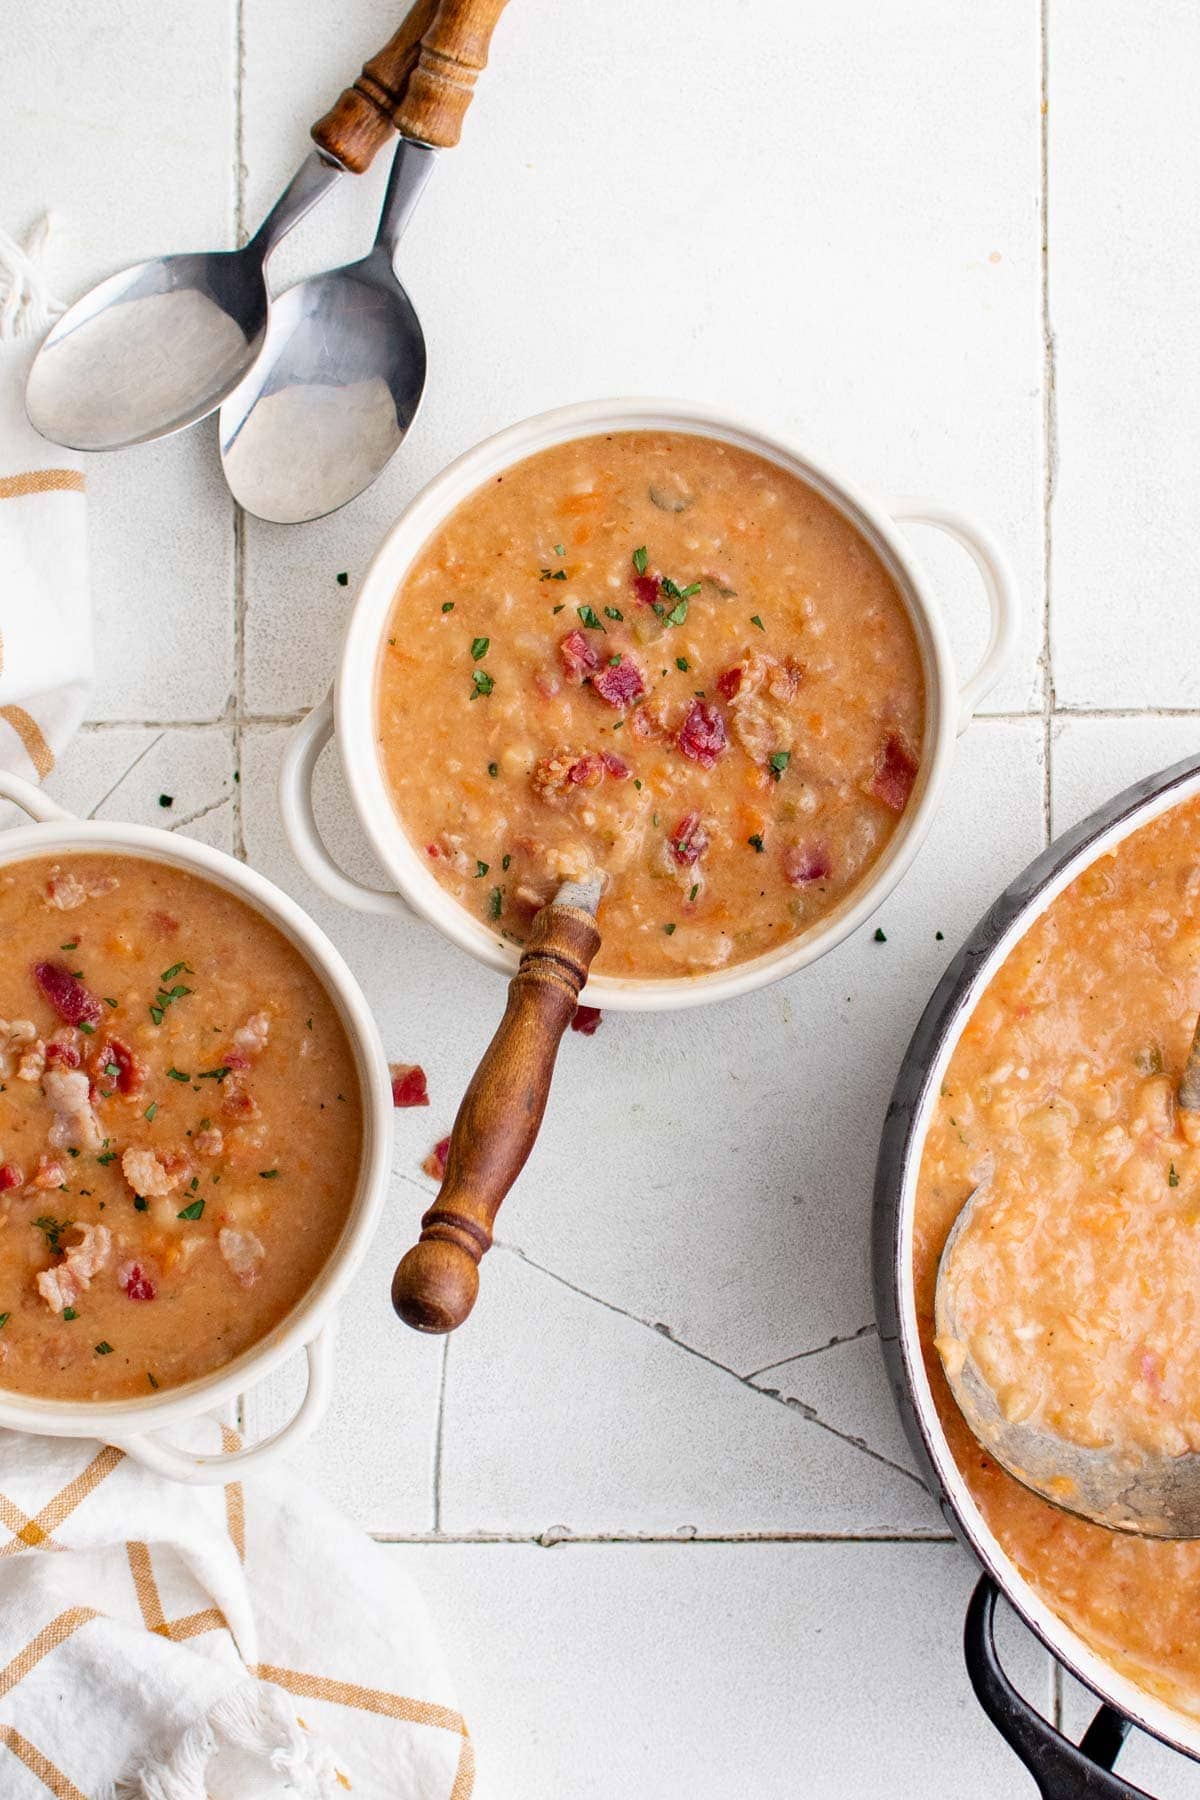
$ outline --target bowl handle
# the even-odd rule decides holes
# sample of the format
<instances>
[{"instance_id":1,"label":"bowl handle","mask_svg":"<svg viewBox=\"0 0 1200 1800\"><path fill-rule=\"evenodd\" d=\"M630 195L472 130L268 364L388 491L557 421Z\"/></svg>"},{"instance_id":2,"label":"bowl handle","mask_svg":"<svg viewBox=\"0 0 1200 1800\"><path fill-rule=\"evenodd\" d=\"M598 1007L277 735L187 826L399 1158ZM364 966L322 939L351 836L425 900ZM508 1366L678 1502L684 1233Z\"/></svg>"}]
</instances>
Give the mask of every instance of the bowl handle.
<instances>
[{"instance_id":1,"label":"bowl handle","mask_svg":"<svg viewBox=\"0 0 1200 1800\"><path fill-rule=\"evenodd\" d=\"M372 888L349 877L334 863L319 833L312 802L312 783L317 760L335 729L332 692L292 731L280 771L278 795L285 832L296 859L309 878L326 894L357 911L376 914L407 915L411 910L399 893Z\"/></svg>"},{"instance_id":2,"label":"bowl handle","mask_svg":"<svg viewBox=\"0 0 1200 1800\"><path fill-rule=\"evenodd\" d=\"M307 1390L297 1413L274 1434L254 1445L232 1453L201 1454L184 1451L170 1445L157 1433L110 1440L115 1446L140 1465L167 1478L191 1485L224 1485L242 1478L250 1469L258 1470L287 1446L294 1447L310 1435L326 1411L331 1390L334 1325L332 1321L305 1347L308 1366Z\"/></svg>"},{"instance_id":3,"label":"bowl handle","mask_svg":"<svg viewBox=\"0 0 1200 1800\"><path fill-rule=\"evenodd\" d=\"M985 1713L1033 1777L1043 1800L1151 1800L1150 1796L1115 1773L1112 1767L1130 1729L1130 1720L1103 1704L1077 1747L1039 1714L1014 1687L1000 1665L994 1639L994 1613L998 1590L990 1575L983 1575L978 1583L968 1607L964 1633L964 1651L969 1678Z\"/></svg>"},{"instance_id":4,"label":"bowl handle","mask_svg":"<svg viewBox=\"0 0 1200 1800\"><path fill-rule=\"evenodd\" d=\"M47 823L62 820L73 820L76 816L53 800L35 785L6 770L0 769L0 798L9 800L37 821Z\"/></svg>"},{"instance_id":5,"label":"bowl handle","mask_svg":"<svg viewBox=\"0 0 1200 1800\"><path fill-rule=\"evenodd\" d=\"M981 701L994 686L1015 649L1020 624L1021 608L1017 585L1002 549L985 529L955 509L933 500L904 496L886 502L886 509L897 522L925 524L944 532L967 551L982 576L991 616L989 641L980 663L960 688L958 733L965 731Z\"/></svg>"}]
</instances>

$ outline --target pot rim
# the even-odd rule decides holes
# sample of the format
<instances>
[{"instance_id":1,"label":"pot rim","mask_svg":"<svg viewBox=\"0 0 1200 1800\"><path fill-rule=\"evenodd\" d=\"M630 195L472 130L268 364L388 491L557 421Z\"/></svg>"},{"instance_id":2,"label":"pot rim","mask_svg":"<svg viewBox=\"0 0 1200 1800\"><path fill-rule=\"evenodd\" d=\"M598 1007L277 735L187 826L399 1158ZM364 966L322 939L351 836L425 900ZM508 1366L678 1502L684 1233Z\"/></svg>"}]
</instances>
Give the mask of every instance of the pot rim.
<instances>
[{"instance_id":1,"label":"pot rim","mask_svg":"<svg viewBox=\"0 0 1200 1800\"><path fill-rule=\"evenodd\" d=\"M45 855L109 851L183 868L230 892L274 926L304 958L332 1000L350 1044L362 1098L363 1141L354 1193L340 1236L316 1279L278 1326L226 1365L177 1387L138 1398L96 1402L59 1401L0 1388L0 1427L48 1436L116 1438L150 1431L193 1418L230 1402L319 1336L361 1263L387 1198L393 1124L390 1088L379 1030L352 972L324 932L276 884L224 851L157 827L79 819L67 814L0 831L0 868Z\"/></svg>"},{"instance_id":2,"label":"pot rim","mask_svg":"<svg viewBox=\"0 0 1200 1800\"><path fill-rule=\"evenodd\" d=\"M874 549L894 579L919 644L925 688L925 725L918 790L872 872L813 930L754 960L702 975L649 979L595 975L588 981L583 1001L616 1010L669 1010L737 996L796 972L831 950L871 917L904 876L933 820L960 725L959 683L943 621L928 581L892 516L838 471L782 434L766 431L717 406L672 399L626 397L565 405L511 425L467 450L432 479L412 500L382 540L358 590L343 641L334 689L337 741L356 814L378 859L412 910L461 948L506 976L516 972L520 950L473 916L439 884L407 836L393 805L377 754L375 715L379 651L396 591L419 551L454 508L490 477L552 444L611 431L662 429L709 437L752 451L808 483L841 512Z\"/></svg>"},{"instance_id":3,"label":"pot rim","mask_svg":"<svg viewBox=\"0 0 1200 1800\"><path fill-rule=\"evenodd\" d=\"M1192 1758L1200 1759L1200 1721L1148 1691L1105 1659L1043 1602L995 1537L967 1488L942 1428L921 1353L912 1270L916 1187L928 1124L945 1069L982 992L1018 941L1071 881L1141 827L1200 791L1200 756L1193 755L1125 789L1058 838L1033 860L987 911L943 974L911 1038L888 1108L877 1167L873 1208L873 1255L876 1307L882 1343L903 1423L951 1527L991 1575L1013 1608L1060 1664L1099 1697L1155 1737Z\"/></svg>"}]
</instances>

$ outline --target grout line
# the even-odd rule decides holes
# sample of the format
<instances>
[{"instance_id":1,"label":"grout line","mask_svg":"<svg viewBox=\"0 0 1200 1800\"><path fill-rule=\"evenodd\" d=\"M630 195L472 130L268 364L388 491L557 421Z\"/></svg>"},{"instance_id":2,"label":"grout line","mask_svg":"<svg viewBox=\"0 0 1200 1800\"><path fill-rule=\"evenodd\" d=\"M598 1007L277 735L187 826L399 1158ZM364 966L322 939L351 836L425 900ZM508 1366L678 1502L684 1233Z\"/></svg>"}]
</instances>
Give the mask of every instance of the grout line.
<instances>
[{"instance_id":1,"label":"grout line","mask_svg":"<svg viewBox=\"0 0 1200 1800\"><path fill-rule=\"evenodd\" d=\"M1050 310L1049 171L1049 0L1040 0L1040 63L1041 85L1040 128L1041 310L1043 353L1043 628L1041 654L1043 674L1043 807L1046 844L1053 838L1053 789L1052 784L1053 726L1056 710L1052 656L1051 605L1053 558L1052 518L1057 478L1058 434L1056 379L1056 348Z\"/></svg>"},{"instance_id":2,"label":"grout line","mask_svg":"<svg viewBox=\"0 0 1200 1800\"><path fill-rule=\"evenodd\" d=\"M438 1396L432 1478L432 1495L433 1531L440 1539L441 1535L443 1463L445 1420L445 1406L451 1334L444 1337Z\"/></svg>"},{"instance_id":3,"label":"grout line","mask_svg":"<svg viewBox=\"0 0 1200 1800\"><path fill-rule=\"evenodd\" d=\"M134 771L156 747L166 733L164 729L142 749L112 785L90 810L86 816L88 820L94 820L101 807L115 794Z\"/></svg>"},{"instance_id":4,"label":"grout line","mask_svg":"<svg viewBox=\"0 0 1200 1800\"><path fill-rule=\"evenodd\" d=\"M523 1545L547 1549L603 1545L671 1545L675 1546L763 1544L792 1545L871 1545L888 1544L948 1546L958 1542L952 1534L907 1534L884 1530L877 1533L785 1532L669 1533L665 1534L625 1532L576 1534L560 1529L542 1533L415 1534L372 1532L368 1534L378 1545L419 1546L484 1546Z\"/></svg>"}]
</instances>

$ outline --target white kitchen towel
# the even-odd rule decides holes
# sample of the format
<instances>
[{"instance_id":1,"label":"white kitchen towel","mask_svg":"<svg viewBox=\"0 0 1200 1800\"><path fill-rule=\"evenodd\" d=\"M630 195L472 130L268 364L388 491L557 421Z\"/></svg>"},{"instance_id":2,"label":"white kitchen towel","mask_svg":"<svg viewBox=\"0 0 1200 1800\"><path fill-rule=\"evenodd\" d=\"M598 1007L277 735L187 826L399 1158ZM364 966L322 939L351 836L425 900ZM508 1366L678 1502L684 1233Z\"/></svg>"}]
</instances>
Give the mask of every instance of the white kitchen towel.
<instances>
[{"instance_id":1,"label":"white kitchen towel","mask_svg":"<svg viewBox=\"0 0 1200 1800\"><path fill-rule=\"evenodd\" d=\"M475 1761L423 1603L398 1564L404 1552L377 1545L287 1473L221 1488L173 1485L96 1442L46 1439L0 1431L0 1796L19 1800L309 1800L469 1800ZM171 1435L196 1450L231 1449L235 1433L207 1419Z\"/></svg>"},{"instance_id":2,"label":"white kitchen towel","mask_svg":"<svg viewBox=\"0 0 1200 1800\"><path fill-rule=\"evenodd\" d=\"M0 765L32 779L44 779L82 719L92 677L92 634L82 457L41 439L26 419L23 398L28 367L45 331L62 307L50 297L41 268L49 221L43 220L22 246L0 229Z\"/></svg>"}]
</instances>

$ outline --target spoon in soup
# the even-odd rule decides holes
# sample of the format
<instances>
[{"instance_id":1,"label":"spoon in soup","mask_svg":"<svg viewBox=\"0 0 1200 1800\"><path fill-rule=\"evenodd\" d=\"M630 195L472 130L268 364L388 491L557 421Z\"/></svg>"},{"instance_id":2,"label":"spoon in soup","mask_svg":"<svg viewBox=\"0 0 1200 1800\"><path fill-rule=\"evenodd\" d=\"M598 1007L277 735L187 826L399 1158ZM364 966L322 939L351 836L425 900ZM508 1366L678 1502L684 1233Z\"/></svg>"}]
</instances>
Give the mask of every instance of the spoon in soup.
<instances>
[{"instance_id":1,"label":"spoon in soup","mask_svg":"<svg viewBox=\"0 0 1200 1800\"><path fill-rule=\"evenodd\" d=\"M480 1259L492 1244L492 1228L501 1203L519 1175L536 1140L548 1098L558 1048L602 939L595 918L604 878L597 873L583 883L565 883L535 917L517 972L509 983L506 1011L468 1086L451 1131L443 1181L435 1202L422 1218L420 1239L398 1264L392 1283L392 1303L399 1316L416 1330L445 1334L464 1322L478 1295Z\"/></svg>"},{"instance_id":2,"label":"spoon in soup","mask_svg":"<svg viewBox=\"0 0 1200 1800\"><path fill-rule=\"evenodd\" d=\"M84 295L59 319L37 352L26 383L26 410L33 425L46 439L80 450L111 450L148 442L184 429L213 412L246 374L263 343L272 305L266 282L266 265L278 243L346 173L362 174L394 130L392 118L418 61L422 37L433 16L436 0L419 0L392 39L364 67L357 82L311 130L315 146L252 238L240 250L158 257L112 275Z\"/></svg>"},{"instance_id":3,"label":"spoon in soup","mask_svg":"<svg viewBox=\"0 0 1200 1800\"><path fill-rule=\"evenodd\" d=\"M374 247L363 260L303 280L275 300L260 352L243 379L220 407L219 442L224 474L235 499L247 512L273 523L299 523L319 518L347 504L375 480L404 440L420 404L426 377L425 341L417 315L394 270L398 244L431 171L438 149L456 144L478 72L485 66L492 33L507 0L442 0L423 36L417 65L391 118L401 133Z\"/></svg>"},{"instance_id":4,"label":"spoon in soup","mask_svg":"<svg viewBox=\"0 0 1200 1800\"><path fill-rule=\"evenodd\" d=\"M965 1288L981 1252L972 1237L984 1227L993 1172L988 1170L966 1200L946 1240L938 1265L935 1295L935 1341L950 1388L966 1422L982 1446L1017 1480L1056 1506L1109 1528L1149 1537L1200 1538L1200 1454L1169 1455L1131 1447L1125 1451L1112 1445L1084 1446L1063 1438L1038 1416L1007 1418L999 1397L970 1353L970 1334L960 1317ZM1178 1089L1177 1115L1186 1140L1200 1144L1200 1019Z\"/></svg>"}]
</instances>

